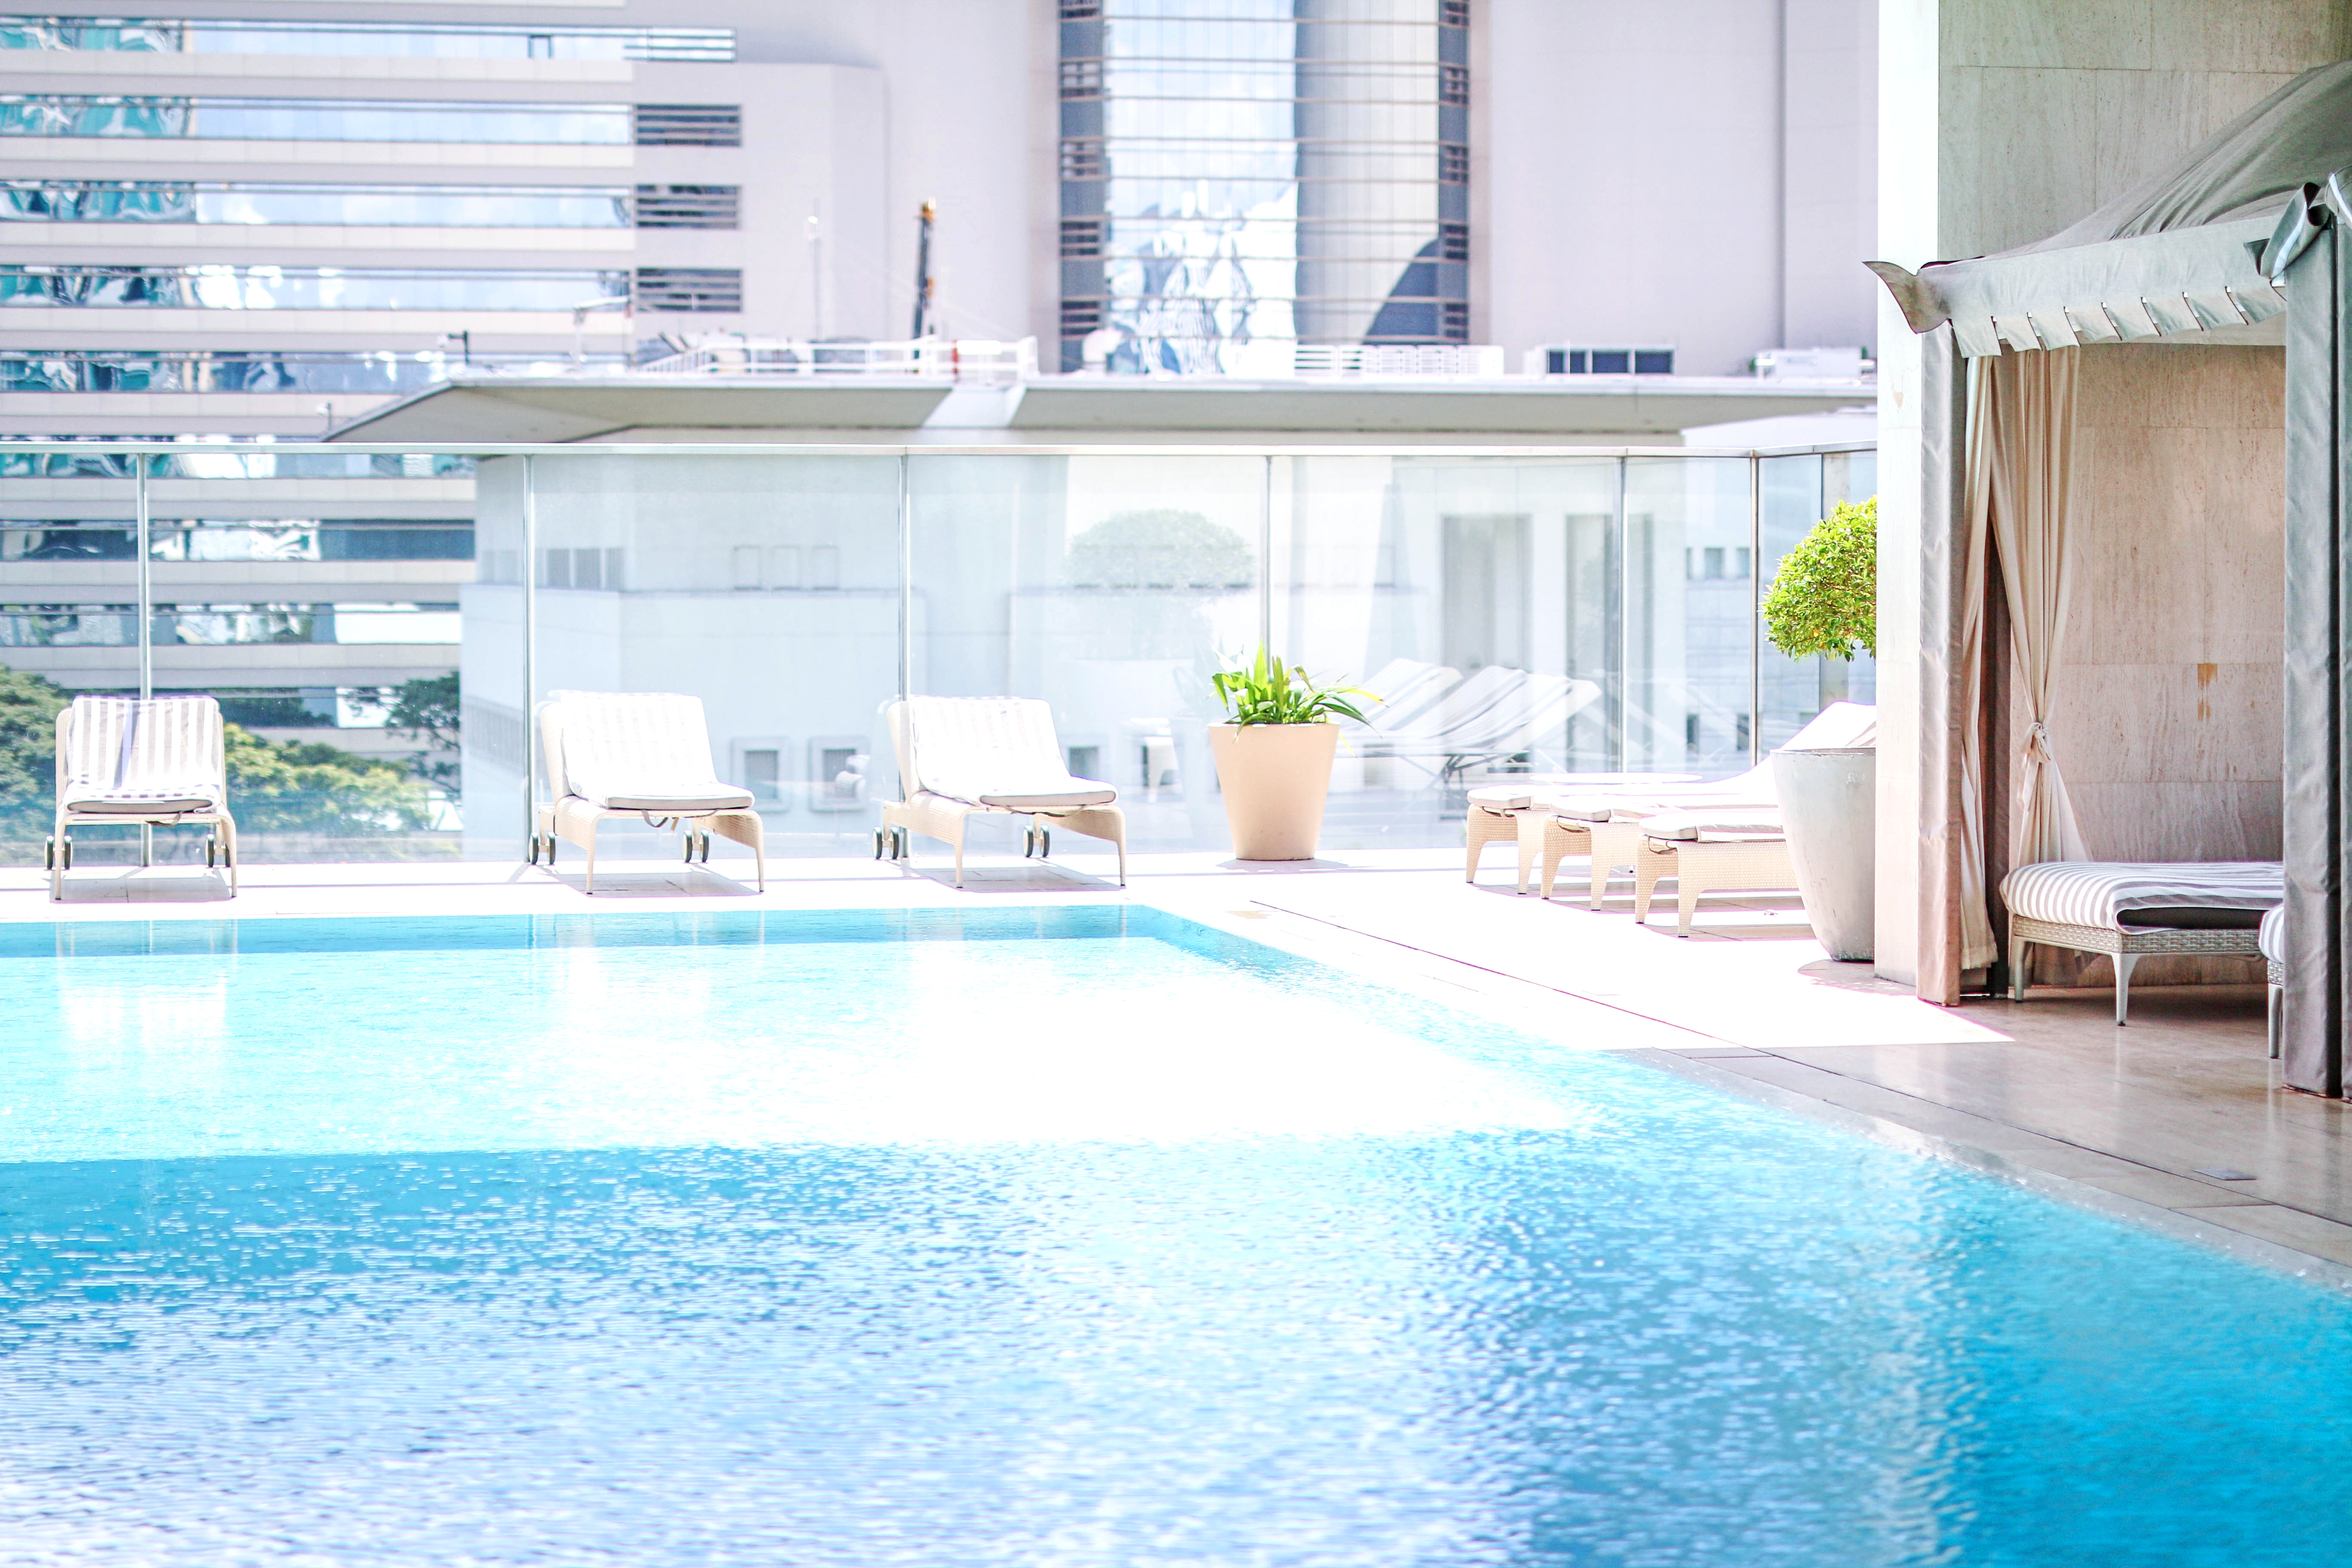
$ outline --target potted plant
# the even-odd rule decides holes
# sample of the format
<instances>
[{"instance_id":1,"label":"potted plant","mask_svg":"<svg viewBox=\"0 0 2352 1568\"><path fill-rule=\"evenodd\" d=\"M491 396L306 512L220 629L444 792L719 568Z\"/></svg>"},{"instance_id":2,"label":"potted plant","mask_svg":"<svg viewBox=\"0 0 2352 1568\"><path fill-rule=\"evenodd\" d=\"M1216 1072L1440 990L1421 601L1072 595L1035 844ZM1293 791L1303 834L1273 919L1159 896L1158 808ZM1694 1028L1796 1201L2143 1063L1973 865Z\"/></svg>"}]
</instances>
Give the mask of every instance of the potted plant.
<instances>
[{"instance_id":1,"label":"potted plant","mask_svg":"<svg viewBox=\"0 0 2352 1568\"><path fill-rule=\"evenodd\" d=\"M1814 934L1833 959L1867 961L1874 953L1875 829L1875 749L1781 749L1773 755L1774 783L1801 894ZM1851 661L1858 650L1875 654L1875 497L1860 504L1841 503L1782 560L1763 607L1768 637L1775 647L1794 659L1817 656Z\"/></svg>"},{"instance_id":2,"label":"potted plant","mask_svg":"<svg viewBox=\"0 0 2352 1568\"><path fill-rule=\"evenodd\" d=\"M1252 661L1239 668L1217 672L1212 681L1230 718L1207 731L1237 859L1275 861L1312 859L1315 854L1339 733L1333 716L1364 719L1352 699L1371 695L1349 687L1318 685L1302 671L1272 658L1262 646Z\"/></svg>"}]
</instances>

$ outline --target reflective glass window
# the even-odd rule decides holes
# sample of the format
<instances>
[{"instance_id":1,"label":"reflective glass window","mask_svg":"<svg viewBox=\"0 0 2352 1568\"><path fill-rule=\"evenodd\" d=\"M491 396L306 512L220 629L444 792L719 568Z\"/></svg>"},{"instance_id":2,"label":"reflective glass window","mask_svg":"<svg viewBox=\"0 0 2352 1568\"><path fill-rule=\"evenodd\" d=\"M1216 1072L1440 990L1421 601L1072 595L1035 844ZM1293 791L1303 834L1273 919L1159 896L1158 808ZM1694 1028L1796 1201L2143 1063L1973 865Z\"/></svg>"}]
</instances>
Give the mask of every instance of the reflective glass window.
<instances>
[{"instance_id":1,"label":"reflective glass window","mask_svg":"<svg viewBox=\"0 0 2352 1568\"><path fill-rule=\"evenodd\" d=\"M324 100L12 94L0 97L0 135L67 138L168 138L535 144L629 144L633 136L631 110L627 105L483 103Z\"/></svg>"},{"instance_id":2,"label":"reflective glass window","mask_svg":"<svg viewBox=\"0 0 2352 1568\"><path fill-rule=\"evenodd\" d=\"M727 61L734 58L734 35L730 29L661 27L509 26L441 23L122 19L0 16L0 48L178 53L383 56L465 58L618 59L675 61Z\"/></svg>"},{"instance_id":3,"label":"reflective glass window","mask_svg":"<svg viewBox=\"0 0 2352 1568\"><path fill-rule=\"evenodd\" d=\"M471 522L448 521L272 519L248 521L150 519L150 557L157 561L466 561L474 558ZM131 560L136 554L136 523L124 520L0 521L0 561Z\"/></svg>"},{"instance_id":4,"label":"reflective glass window","mask_svg":"<svg viewBox=\"0 0 2352 1568\"><path fill-rule=\"evenodd\" d=\"M632 225L633 195L626 187L529 187L324 184L16 179L0 182L0 221L183 223L218 225L336 225L589 228L625 228Z\"/></svg>"},{"instance_id":5,"label":"reflective glass window","mask_svg":"<svg viewBox=\"0 0 2352 1568\"><path fill-rule=\"evenodd\" d=\"M150 636L157 645L231 646L256 644L454 645L459 641L459 606L453 603L361 602L325 604L278 604L155 605ZM137 645L138 616L134 604L0 604L0 647Z\"/></svg>"},{"instance_id":6,"label":"reflective glass window","mask_svg":"<svg viewBox=\"0 0 2352 1568\"><path fill-rule=\"evenodd\" d=\"M233 310L570 310L592 300L625 299L630 291L629 273L618 271L423 268L344 268L199 264L184 266L0 266L0 307L138 307Z\"/></svg>"},{"instance_id":7,"label":"reflective glass window","mask_svg":"<svg viewBox=\"0 0 2352 1568\"><path fill-rule=\"evenodd\" d=\"M1439 16L1423 0L1109 0L1062 26L1063 364L1067 370L1288 372L1293 344L1467 341L1466 70L1442 63ZM1073 232L1099 242L1072 250Z\"/></svg>"}]
</instances>

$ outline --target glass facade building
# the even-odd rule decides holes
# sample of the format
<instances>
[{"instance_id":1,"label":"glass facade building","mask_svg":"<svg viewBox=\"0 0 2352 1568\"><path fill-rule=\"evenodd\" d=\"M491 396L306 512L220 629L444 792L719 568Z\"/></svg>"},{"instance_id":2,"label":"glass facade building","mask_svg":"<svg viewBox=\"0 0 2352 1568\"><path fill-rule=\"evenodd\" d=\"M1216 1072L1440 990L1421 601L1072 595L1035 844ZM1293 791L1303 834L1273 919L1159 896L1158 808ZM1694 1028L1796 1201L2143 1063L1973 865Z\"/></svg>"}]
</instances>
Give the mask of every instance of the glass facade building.
<instances>
[{"instance_id":1,"label":"glass facade building","mask_svg":"<svg viewBox=\"0 0 2352 1568\"><path fill-rule=\"evenodd\" d=\"M1465 0L1065 0L1060 8L1061 363L1065 369L1288 374L1296 343L1465 342L1469 339L1469 10Z\"/></svg>"}]
</instances>

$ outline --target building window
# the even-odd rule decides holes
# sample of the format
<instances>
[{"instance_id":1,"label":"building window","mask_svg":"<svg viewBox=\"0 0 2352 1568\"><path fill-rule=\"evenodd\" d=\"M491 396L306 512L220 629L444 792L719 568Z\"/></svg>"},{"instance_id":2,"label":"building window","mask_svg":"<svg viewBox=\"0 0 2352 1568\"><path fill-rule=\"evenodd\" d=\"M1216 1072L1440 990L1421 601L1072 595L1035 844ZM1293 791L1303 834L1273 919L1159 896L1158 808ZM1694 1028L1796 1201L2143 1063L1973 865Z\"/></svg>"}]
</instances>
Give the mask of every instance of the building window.
<instances>
[{"instance_id":1,"label":"building window","mask_svg":"<svg viewBox=\"0 0 2352 1568\"><path fill-rule=\"evenodd\" d=\"M1060 143L1060 175L1065 181L1093 181L1107 178L1108 167L1103 142L1093 141L1066 140Z\"/></svg>"},{"instance_id":2,"label":"building window","mask_svg":"<svg viewBox=\"0 0 2352 1568\"><path fill-rule=\"evenodd\" d=\"M1064 299L1061 303L1061 336L1066 339L1082 338L1103 326L1104 301L1098 299Z\"/></svg>"},{"instance_id":3,"label":"building window","mask_svg":"<svg viewBox=\"0 0 2352 1568\"><path fill-rule=\"evenodd\" d=\"M1448 105L1465 106L1469 103L1469 73L1466 67L1454 64L1441 64L1439 68L1439 102Z\"/></svg>"},{"instance_id":4,"label":"building window","mask_svg":"<svg viewBox=\"0 0 2352 1568\"><path fill-rule=\"evenodd\" d=\"M1442 25L1455 27L1467 27L1470 23L1470 0L1441 0L1440 19Z\"/></svg>"},{"instance_id":5,"label":"building window","mask_svg":"<svg viewBox=\"0 0 2352 1568\"><path fill-rule=\"evenodd\" d=\"M1096 58L1063 59L1059 71L1060 97L1065 100L1087 100L1100 98L1103 90L1102 60Z\"/></svg>"},{"instance_id":6,"label":"building window","mask_svg":"<svg viewBox=\"0 0 2352 1568\"><path fill-rule=\"evenodd\" d=\"M674 313L738 313L743 309L742 272L735 268L639 268L635 274L635 304L641 310Z\"/></svg>"},{"instance_id":7,"label":"building window","mask_svg":"<svg viewBox=\"0 0 2352 1568\"><path fill-rule=\"evenodd\" d=\"M1470 179L1470 159L1467 145L1445 142L1439 146L1439 179L1444 184L1467 185Z\"/></svg>"},{"instance_id":8,"label":"building window","mask_svg":"<svg viewBox=\"0 0 2352 1568\"><path fill-rule=\"evenodd\" d=\"M1440 258L1453 261L1468 261L1470 255L1469 225L1461 223L1445 223L1440 225Z\"/></svg>"},{"instance_id":9,"label":"building window","mask_svg":"<svg viewBox=\"0 0 2352 1568\"><path fill-rule=\"evenodd\" d=\"M1674 374L1675 351L1670 348L1601 348L1580 349L1556 347L1544 350L1547 374L1622 374L1665 375Z\"/></svg>"},{"instance_id":10,"label":"building window","mask_svg":"<svg viewBox=\"0 0 2352 1568\"><path fill-rule=\"evenodd\" d=\"M626 273L563 269L284 268L225 264L173 266L0 266L0 310L89 309L355 310L568 310L591 297L626 298Z\"/></svg>"},{"instance_id":11,"label":"building window","mask_svg":"<svg viewBox=\"0 0 2352 1568\"><path fill-rule=\"evenodd\" d=\"M1097 217L1066 217L1061 220L1060 254L1064 258L1087 259L1101 257L1108 227L1107 219Z\"/></svg>"},{"instance_id":12,"label":"building window","mask_svg":"<svg viewBox=\"0 0 2352 1568\"><path fill-rule=\"evenodd\" d=\"M433 101L41 94L0 96L0 137L181 139L428 143L564 144L626 144L630 138L630 110L618 104L481 103Z\"/></svg>"},{"instance_id":13,"label":"building window","mask_svg":"<svg viewBox=\"0 0 2352 1568\"><path fill-rule=\"evenodd\" d=\"M1446 300L1441 302L1441 338L1449 342L1468 342L1470 336L1470 310L1467 301Z\"/></svg>"},{"instance_id":14,"label":"building window","mask_svg":"<svg viewBox=\"0 0 2352 1568\"><path fill-rule=\"evenodd\" d=\"M741 146L741 107L735 105L688 105L640 104L633 111L634 139L635 145Z\"/></svg>"},{"instance_id":15,"label":"building window","mask_svg":"<svg viewBox=\"0 0 2352 1568\"><path fill-rule=\"evenodd\" d=\"M1098 19L1102 14L1101 0L1061 0L1059 10L1060 19L1066 22L1084 21Z\"/></svg>"},{"instance_id":16,"label":"building window","mask_svg":"<svg viewBox=\"0 0 2352 1568\"><path fill-rule=\"evenodd\" d=\"M739 227L740 187L733 185L671 185L640 184L635 188L635 226L639 228L734 229Z\"/></svg>"}]
</instances>

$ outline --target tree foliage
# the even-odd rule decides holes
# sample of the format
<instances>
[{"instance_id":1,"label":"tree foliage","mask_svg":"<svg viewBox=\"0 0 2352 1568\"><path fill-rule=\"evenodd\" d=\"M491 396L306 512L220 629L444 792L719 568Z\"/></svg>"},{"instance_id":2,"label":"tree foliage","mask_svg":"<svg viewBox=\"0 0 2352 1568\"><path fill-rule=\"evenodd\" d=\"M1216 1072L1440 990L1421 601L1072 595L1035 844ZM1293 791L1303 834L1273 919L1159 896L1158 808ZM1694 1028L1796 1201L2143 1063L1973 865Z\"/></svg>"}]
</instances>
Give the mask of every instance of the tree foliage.
<instances>
[{"instance_id":1,"label":"tree foliage","mask_svg":"<svg viewBox=\"0 0 2352 1568\"><path fill-rule=\"evenodd\" d=\"M224 730L231 811L242 830L312 832L336 836L370 836L424 827L430 818L426 789L396 763L363 757L324 743L298 741L273 744L232 723ZM54 819L56 720L73 694L34 674L0 668L0 835L17 837L46 834Z\"/></svg>"},{"instance_id":2,"label":"tree foliage","mask_svg":"<svg viewBox=\"0 0 2352 1568\"><path fill-rule=\"evenodd\" d=\"M1116 514L1072 538L1068 549L1072 582L1078 586L1172 588L1246 588L1255 579L1255 563L1243 536L1197 511L1157 508Z\"/></svg>"},{"instance_id":3,"label":"tree foliage","mask_svg":"<svg viewBox=\"0 0 2352 1568\"><path fill-rule=\"evenodd\" d=\"M387 712L387 729L422 743L422 749L411 759L410 767L418 778L457 798L463 769L454 756L460 747L460 686L458 673L454 670L442 676L415 678L399 686Z\"/></svg>"},{"instance_id":4,"label":"tree foliage","mask_svg":"<svg viewBox=\"0 0 2352 1568\"><path fill-rule=\"evenodd\" d=\"M1795 659L1822 655L1851 660L1859 650L1875 656L1876 498L1859 503L1841 503L1783 559L1762 606L1769 641L1781 652Z\"/></svg>"}]
</instances>

